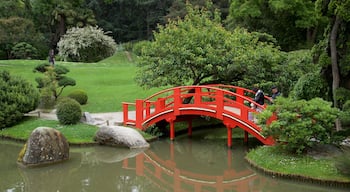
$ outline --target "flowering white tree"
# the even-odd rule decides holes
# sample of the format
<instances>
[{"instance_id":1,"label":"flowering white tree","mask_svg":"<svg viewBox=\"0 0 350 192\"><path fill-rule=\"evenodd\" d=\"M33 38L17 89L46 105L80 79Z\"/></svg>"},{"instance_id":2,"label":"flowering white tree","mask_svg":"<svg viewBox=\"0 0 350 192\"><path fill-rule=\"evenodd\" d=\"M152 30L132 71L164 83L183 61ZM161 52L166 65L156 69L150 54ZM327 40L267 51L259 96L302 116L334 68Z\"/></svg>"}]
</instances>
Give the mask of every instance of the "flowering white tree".
<instances>
[{"instance_id":1,"label":"flowering white tree","mask_svg":"<svg viewBox=\"0 0 350 192\"><path fill-rule=\"evenodd\" d=\"M111 56L115 53L116 49L116 44L113 38L109 36L101 29L97 27L88 26L83 28L75 27L68 30L66 34L62 37L58 43L58 47L59 53L57 54L65 60L71 61L88 62L96 62Z\"/></svg>"}]
</instances>

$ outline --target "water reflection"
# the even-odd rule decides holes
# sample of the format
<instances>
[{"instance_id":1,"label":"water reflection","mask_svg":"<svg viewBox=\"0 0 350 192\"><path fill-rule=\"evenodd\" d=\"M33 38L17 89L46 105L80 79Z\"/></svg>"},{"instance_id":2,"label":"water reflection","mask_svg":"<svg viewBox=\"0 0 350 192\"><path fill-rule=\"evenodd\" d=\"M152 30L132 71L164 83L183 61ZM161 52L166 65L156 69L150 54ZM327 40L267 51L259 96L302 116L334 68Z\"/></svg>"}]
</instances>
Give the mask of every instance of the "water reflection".
<instances>
[{"instance_id":1,"label":"water reflection","mask_svg":"<svg viewBox=\"0 0 350 192\"><path fill-rule=\"evenodd\" d=\"M243 158L249 146L242 145L242 141L237 141L232 149L226 148L226 140L218 141L211 141L194 138L190 139L178 137L174 143L167 140L152 142L151 147L145 151L116 148L103 146L83 147L72 147L70 160L63 163L37 168L21 168L16 165L16 158L23 144L0 141L1 152L0 157L1 161L0 168L0 191L42 192L91 191L125 191L132 192L165 191L245 191L281 191L282 188L284 192L293 191L345 191L349 189L332 189L320 186L281 180L263 176L251 169L246 163Z\"/></svg>"}]
</instances>

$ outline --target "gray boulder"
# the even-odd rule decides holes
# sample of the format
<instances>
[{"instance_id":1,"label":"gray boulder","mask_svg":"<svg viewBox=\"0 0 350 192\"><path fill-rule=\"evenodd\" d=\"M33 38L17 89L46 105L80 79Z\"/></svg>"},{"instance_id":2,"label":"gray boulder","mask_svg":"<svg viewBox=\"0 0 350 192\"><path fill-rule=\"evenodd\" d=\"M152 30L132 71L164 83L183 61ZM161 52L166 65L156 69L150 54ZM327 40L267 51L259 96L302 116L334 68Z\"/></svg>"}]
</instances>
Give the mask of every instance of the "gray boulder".
<instances>
[{"instance_id":1,"label":"gray boulder","mask_svg":"<svg viewBox=\"0 0 350 192\"><path fill-rule=\"evenodd\" d=\"M65 137L60 132L55 129L47 127L38 127L32 132L28 140L21 151L18 158L18 163L27 166L35 166L44 164L48 164L60 162L69 159L69 145Z\"/></svg>"},{"instance_id":2,"label":"gray boulder","mask_svg":"<svg viewBox=\"0 0 350 192\"><path fill-rule=\"evenodd\" d=\"M139 132L134 129L126 127L118 126L103 126L101 127L100 127L95 136L95 141L102 145L119 146L125 146L131 148L145 148L149 147L149 143L147 143L147 142Z\"/></svg>"}]
</instances>

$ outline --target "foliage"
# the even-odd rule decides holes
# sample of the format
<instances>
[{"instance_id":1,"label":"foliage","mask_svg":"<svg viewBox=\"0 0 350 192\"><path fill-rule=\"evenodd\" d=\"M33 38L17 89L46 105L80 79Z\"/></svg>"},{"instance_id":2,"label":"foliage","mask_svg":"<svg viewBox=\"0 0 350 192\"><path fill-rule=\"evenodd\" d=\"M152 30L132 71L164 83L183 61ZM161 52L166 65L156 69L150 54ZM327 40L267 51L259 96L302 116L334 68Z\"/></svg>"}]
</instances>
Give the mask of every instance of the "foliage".
<instances>
[{"instance_id":1,"label":"foliage","mask_svg":"<svg viewBox=\"0 0 350 192\"><path fill-rule=\"evenodd\" d=\"M335 165L336 167L339 171L340 172L345 175L350 176L350 149L345 148L343 151L343 154L336 158L335 159Z\"/></svg>"},{"instance_id":2,"label":"foliage","mask_svg":"<svg viewBox=\"0 0 350 192\"><path fill-rule=\"evenodd\" d=\"M299 79L293 88L293 89L290 96L294 99L297 100L303 99L308 100L313 99L311 98L319 97L325 100L329 100L329 96L330 94L329 90L328 85L325 79L324 80L316 70L315 72L306 74L300 77Z\"/></svg>"},{"instance_id":3,"label":"foliage","mask_svg":"<svg viewBox=\"0 0 350 192\"><path fill-rule=\"evenodd\" d=\"M25 42L35 46L41 43L43 43L41 34L36 31L34 24L31 20L23 18L17 17L12 17L8 18L0 18L0 49L5 51L7 55L6 55L5 59L11 58L11 50L13 46L14 45L21 42Z\"/></svg>"},{"instance_id":4,"label":"foliage","mask_svg":"<svg viewBox=\"0 0 350 192\"><path fill-rule=\"evenodd\" d=\"M339 118L343 126L350 126L350 100L346 100L346 101L342 106L342 110Z\"/></svg>"},{"instance_id":5,"label":"foliage","mask_svg":"<svg viewBox=\"0 0 350 192\"><path fill-rule=\"evenodd\" d=\"M287 51L292 50L297 50L301 48L308 48L313 45L322 34L322 30L317 29L323 29L326 25L327 20L323 17L317 14L315 7L315 1L311 0L298 1L280 0L271 0L267 1L253 0L232 0L230 4L229 13L227 21L228 28L232 29L238 27L244 27L251 31L265 32L271 34L278 40L278 45L282 46L282 49Z\"/></svg>"},{"instance_id":6,"label":"foliage","mask_svg":"<svg viewBox=\"0 0 350 192\"><path fill-rule=\"evenodd\" d=\"M145 134L146 133L153 136L159 137L163 136L164 133L155 125L153 125L149 127L145 130Z\"/></svg>"},{"instance_id":7,"label":"foliage","mask_svg":"<svg viewBox=\"0 0 350 192\"><path fill-rule=\"evenodd\" d=\"M278 66L278 70L275 74L274 81L272 81L273 85L277 86L279 89L283 94L283 96L287 97L292 90L294 86L298 81L300 77L307 73L314 72L316 68L318 68L317 64L313 64L312 59L311 52L308 50L300 50L296 51L292 51L284 54L286 55L284 61L281 65ZM272 84L268 86L269 89L272 85Z\"/></svg>"},{"instance_id":8,"label":"foliage","mask_svg":"<svg viewBox=\"0 0 350 192\"><path fill-rule=\"evenodd\" d=\"M107 31L111 31L111 36L118 41L123 43L127 42L152 39L152 31L156 29L157 24L164 24L165 20L164 16L168 13L168 9L171 5L174 0L127 0L129 1L121 0L104 1L100 0L99 1L93 0L86 0L88 6L94 13L99 26Z\"/></svg>"},{"instance_id":9,"label":"foliage","mask_svg":"<svg viewBox=\"0 0 350 192\"><path fill-rule=\"evenodd\" d=\"M344 109L343 105L346 104L344 103L350 100L350 90L342 87L341 87L337 89L336 90L336 99L338 102L339 108L343 108L343 111Z\"/></svg>"},{"instance_id":10,"label":"foliage","mask_svg":"<svg viewBox=\"0 0 350 192\"><path fill-rule=\"evenodd\" d=\"M30 44L29 44L25 42L21 42L12 47L11 55L12 53L13 57L13 58L18 59L31 59L36 58L38 53L37 49Z\"/></svg>"},{"instance_id":11,"label":"foliage","mask_svg":"<svg viewBox=\"0 0 350 192\"><path fill-rule=\"evenodd\" d=\"M66 125L75 124L79 122L82 116L82 111L80 105L76 100L69 98L64 98L60 100L57 106L57 109L56 114L58 119L61 124Z\"/></svg>"},{"instance_id":12,"label":"foliage","mask_svg":"<svg viewBox=\"0 0 350 192\"><path fill-rule=\"evenodd\" d=\"M90 25L96 25L96 21L93 12L86 5L85 1L79 0L49 0L51 1L43 0L36 0L31 3L32 7L32 16L37 28L46 36L50 48L56 48L57 43L61 37L66 33L66 30L72 27L82 27Z\"/></svg>"},{"instance_id":13,"label":"foliage","mask_svg":"<svg viewBox=\"0 0 350 192\"><path fill-rule=\"evenodd\" d=\"M132 51L135 55L140 56L142 53L142 49L146 49L148 48L148 44L152 42L149 41L140 41L138 42L133 44Z\"/></svg>"},{"instance_id":14,"label":"foliage","mask_svg":"<svg viewBox=\"0 0 350 192\"><path fill-rule=\"evenodd\" d=\"M23 118L23 114L33 110L36 108L39 100L39 94L37 90L33 86L23 79L19 77L15 76L11 76L8 71L0 71L0 96L1 100L0 105L0 129L10 126L16 123Z\"/></svg>"},{"instance_id":15,"label":"foliage","mask_svg":"<svg viewBox=\"0 0 350 192\"><path fill-rule=\"evenodd\" d=\"M55 98L55 100L61 95L64 89L68 86L75 86L76 84L75 80L69 77L65 76L64 75L69 72L68 68L59 65L53 66L49 65L51 64L43 63L45 64L40 64L35 67L33 71L34 72L39 72L44 74L44 77L38 77L35 79L38 84L37 88L41 89L42 94L43 94L50 97L50 92L51 96Z\"/></svg>"},{"instance_id":16,"label":"foliage","mask_svg":"<svg viewBox=\"0 0 350 192\"><path fill-rule=\"evenodd\" d=\"M195 85L209 83L229 83L241 85L242 82L250 85L259 82L263 79L272 78L277 65L282 58L278 49L271 43L259 41L259 36L240 28L235 29L232 33L224 29L220 23L220 14L216 11L212 13L205 8L194 8L188 3L187 8L188 15L182 20L175 20L171 21L165 26L159 26L159 31L154 33L155 40L143 47L138 62L139 70L136 77L137 83L144 87L152 87L186 85L190 84Z\"/></svg>"},{"instance_id":17,"label":"foliage","mask_svg":"<svg viewBox=\"0 0 350 192\"><path fill-rule=\"evenodd\" d=\"M267 109L258 115L259 123L263 130L263 134L266 136L271 136L285 149L291 152L302 153L307 147L311 147L317 143L328 143L332 142L332 131L334 127L335 119L339 116L339 111L336 109L331 107L331 103L325 101L319 98L315 98L308 101L304 100L293 100L289 98L278 97L273 105L268 106ZM270 118L272 114L276 114L277 120L268 124L264 123Z\"/></svg>"},{"instance_id":18,"label":"foliage","mask_svg":"<svg viewBox=\"0 0 350 192\"><path fill-rule=\"evenodd\" d=\"M83 28L74 27L68 30L66 34L61 38L58 44L59 55L63 57L65 60L87 62L96 62L111 56L115 53L116 49L116 44L114 40L109 36L105 34L101 28L88 26Z\"/></svg>"},{"instance_id":19,"label":"foliage","mask_svg":"<svg viewBox=\"0 0 350 192\"><path fill-rule=\"evenodd\" d=\"M73 99L77 101L80 105L82 105L86 104L88 100L88 96L86 92L83 90L74 90L67 95L68 97Z\"/></svg>"}]
</instances>

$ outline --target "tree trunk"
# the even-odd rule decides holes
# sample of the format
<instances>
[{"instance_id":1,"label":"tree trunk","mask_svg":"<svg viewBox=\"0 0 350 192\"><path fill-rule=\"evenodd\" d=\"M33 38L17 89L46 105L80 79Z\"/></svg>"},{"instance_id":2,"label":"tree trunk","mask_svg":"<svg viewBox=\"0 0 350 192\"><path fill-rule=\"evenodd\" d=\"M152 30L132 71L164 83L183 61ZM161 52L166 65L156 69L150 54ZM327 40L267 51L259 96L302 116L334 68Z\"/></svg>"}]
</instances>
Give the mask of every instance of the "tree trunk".
<instances>
[{"instance_id":1,"label":"tree trunk","mask_svg":"<svg viewBox=\"0 0 350 192\"><path fill-rule=\"evenodd\" d=\"M333 80L332 85L332 89L333 101L334 107L338 107L338 104L336 95L336 91L339 87L340 81L340 77L338 63L337 53L337 49L336 45L337 39L338 29L341 22L341 19L337 16L336 16L330 35L330 46L331 56L332 74ZM338 118L336 121L336 130L338 131L342 129L341 126L340 121Z\"/></svg>"}]
</instances>

